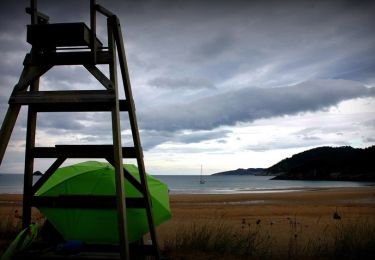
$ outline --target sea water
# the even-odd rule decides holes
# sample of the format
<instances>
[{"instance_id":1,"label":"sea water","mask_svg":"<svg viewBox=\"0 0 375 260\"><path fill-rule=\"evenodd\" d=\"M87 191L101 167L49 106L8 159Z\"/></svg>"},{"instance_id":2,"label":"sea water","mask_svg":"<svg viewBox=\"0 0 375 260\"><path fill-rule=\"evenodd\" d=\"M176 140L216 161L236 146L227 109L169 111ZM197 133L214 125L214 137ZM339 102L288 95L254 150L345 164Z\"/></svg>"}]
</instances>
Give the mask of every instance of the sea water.
<instances>
[{"instance_id":1,"label":"sea water","mask_svg":"<svg viewBox=\"0 0 375 260\"><path fill-rule=\"evenodd\" d=\"M361 182L339 181L313 181L291 180L271 180L272 176L255 176L251 175L247 176L217 176L219 175L204 176L205 184L200 184L200 175L152 175L156 178L167 184L171 194L222 194L245 193L286 192L287 191L303 189L328 188L337 187L358 187L375 185L375 182ZM11 194L21 194L23 190L23 174L0 174L0 194L8 193ZM38 176L34 176L34 183L40 177Z\"/></svg>"},{"instance_id":2,"label":"sea water","mask_svg":"<svg viewBox=\"0 0 375 260\"><path fill-rule=\"evenodd\" d=\"M204 177L205 183L200 185L200 176L172 176L160 175L155 177L168 184L171 194L223 194L246 193L257 193L280 192L290 191L304 189L343 187L359 187L375 185L375 183L371 182L332 181L313 181L291 180L270 180L275 176L257 176L251 175L223 176L213 175Z\"/></svg>"},{"instance_id":3,"label":"sea water","mask_svg":"<svg viewBox=\"0 0 375 260\"><path fill-rule=\"evenodd\" d=\"M23 192L23 179L24 175L22 174L0 174L0 194L22 194ZM34 176L33 180L34 184L40 177L41 176Z\"/></svg>"}]
</instances>

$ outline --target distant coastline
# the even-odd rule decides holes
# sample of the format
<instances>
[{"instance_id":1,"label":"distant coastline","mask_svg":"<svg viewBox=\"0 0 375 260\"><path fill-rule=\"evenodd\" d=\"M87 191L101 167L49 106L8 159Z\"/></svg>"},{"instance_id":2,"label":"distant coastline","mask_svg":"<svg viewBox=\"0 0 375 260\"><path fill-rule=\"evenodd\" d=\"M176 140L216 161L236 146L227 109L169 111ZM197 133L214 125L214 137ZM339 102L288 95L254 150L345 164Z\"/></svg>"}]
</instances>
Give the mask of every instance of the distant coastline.
<instances>
[{"instance_id":1,"label":"distant coastline","mask_svg":"<svg viewBox=\"0 0 375 260\"><path fill-rule=\"evenodd\" d=\"M375 146L362 149L345 146L343 147L319 147L296 154L289 158L284 159L276 164L268 168L258 168L240 169L216 173L212 175L250 175L275 176L273 180L322 180L327 181L331 180L336 181L366 181L375 182L375 164L373 159L375 158Z\"/></svg>"},{"instance_id":2,"label":"distant coastline","mask_svg":"<svg viewBox=\"0 0 375 260\"><path fill-rule=\"evenodd\" d=\"M262 176L267 175L267 169L265 168L250 168L246 169L240 168L239 169L227 171L216 173L212 175L216 175L221 176L232 175L251 175Z\"/></svg>"}]
</instances>

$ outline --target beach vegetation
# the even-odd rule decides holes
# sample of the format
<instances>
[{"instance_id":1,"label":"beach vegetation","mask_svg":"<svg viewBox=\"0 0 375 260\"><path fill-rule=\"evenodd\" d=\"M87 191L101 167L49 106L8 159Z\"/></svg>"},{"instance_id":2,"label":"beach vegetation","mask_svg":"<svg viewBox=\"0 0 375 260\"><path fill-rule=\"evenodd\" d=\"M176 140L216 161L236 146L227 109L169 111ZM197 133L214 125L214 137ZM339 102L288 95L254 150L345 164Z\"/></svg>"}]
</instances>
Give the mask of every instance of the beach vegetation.
<instances>
[{"instance_id":1,"label":"beach vegetation","mask_svg":"<svg viewBox=\"0 0 375 260\"><path fill-rule=\"evenodd\" d=\"M17 207L13 207L8 211L2 213L0 217L0 257L14 238L15 239L17 235L21 232L22 228L22 211ZM41 227L45 221L44 217L38 210L33 209L32 214L32 221L38 224L39 227Z\"/></svg>"},{"instance_id":2,"label":"beach vegetation","mask_svg":"<svg viewBox=\"0 0 375 260\"><path fill-rule=\"evenodd\" d=\"M289 240L280 242L280 235L277 231L272 229L273 223L262 223L261 219L251 221L244 219L237 225L224 220L205 220L179 226L171 236L164 241L163 252L167 259L216 259L237 259L372 259L375 254L375 224L374 220L363 218L347 221L332 218L332 225L321 225L317 222L315 227L310 227L317 232L311 234L306 225L303 225L297 217L288 217L289 233Z\"/></svg>"},{"instance_id":3,"label":"beach vegetation","mask_svg":"<svg viewBox=\"0 0 375 260\"><path fill-rule=\"evenodd\" d=\"M212 256L216 254L220 255L221 259L234 259L246 257L263 258L272 258L271 251L268 250L272 243L272 240L268 233L262 232L259 222L250 223L244 218L239 226L234 226L222 219L217 219L213 220L205 220L184 225L175 230L174 234L164 241L164 250L166 255L173 256L171 259L190 259L185 257L187 252L199 252L205 255L209 254Z\"/></svg>"},{"instance_id":4,"label":"beach vegetation","mask_svg":"<svg viewBox=\"0 0 375 260\"><path fill-rule=\"evenodd\" d=\"M335 230L334 237L334 242L333 249L331 255L336 259L373 259L373 256L375 256L375 229L374 220L363 219L359 218L359 219L351 221L345 224L338 222Z\"/></svg>"},{"instance_id":5,"label":"beach vegetation","mask_svg":"<svg viewBox=\"0 0 375 260\"><path fill-rule=\"evenodd\" d=\"M320 215L315 222L305 223L304 219L296 215L272 221L261 218L244 218L234 221L218 214L217 218L207 218L191 220L184 222L174 222L172 228L161 240L163 259L341 259L372 259L375 254L375 219L368 217L360 217L347 219L343 213L336 209L330 216L323 221ZM21 215L15 210L10 214L4 214L0 222L0 255L21 230ZM45 220L41 214L34 214L34 220L41 224Z\"/></svg>"},{"instance_id":6,"label":"beach vegetation","mask_svg":"<svg viewBox=\"0 0 375 260\"><path fill-rule=\"evenodd\" d=\"M0 239L6 239L13 238L20 232L22 225L21 218L22 218L20 214L19 213L18 209L14 209L14 211L10 214L5 214L1 216L0 227Z\"/></svg>"}]
</instances>

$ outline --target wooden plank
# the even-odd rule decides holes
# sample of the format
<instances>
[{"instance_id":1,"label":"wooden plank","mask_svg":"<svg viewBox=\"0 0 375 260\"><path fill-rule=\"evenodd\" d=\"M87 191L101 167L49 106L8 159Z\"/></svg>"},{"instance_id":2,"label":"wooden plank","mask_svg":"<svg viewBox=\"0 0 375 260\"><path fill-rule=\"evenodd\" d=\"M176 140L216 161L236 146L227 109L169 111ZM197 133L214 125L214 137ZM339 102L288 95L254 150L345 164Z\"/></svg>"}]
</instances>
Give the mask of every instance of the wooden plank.
<instances>
[{"instance_id":1,"label":"wooden plank","mask_svg":"<svg viewBox=\"0 0 375 260\"><path fill-rule=\"evenodd\" d=\"M63 157L59 157L61 158L57 158L57 159L47 170L38 180L33 186L32 189L32 194L34 195L39 189L52 175L64 162L67 159Z\"/></svg>"},{"instance_id":2,"label":"wooden plank","mask_svg":"<svg viewBox=\"0 0 375 260\"><path fill-rule=\"evenodd\" d=\"M96 4L95 7L97 11L105 16L109 17L108 18L116 15L114 15L114 14L107 9L102 6L98 4Z\"/></svg>"},{"instance_id":3,"label":"wooden plank","mask_svg":"<svg viewBox=\"0 0 375 260\"><path fill-rule=\"evenodd\" d=\"M93 63L95 64L96 62L96 56L97 46L98 46L95 39L97 39L96 36L96 13L95 9L96 1L94 0L90 0L90 46L92 54Z\"/></svg>"},{"instance_id":4,"label":"wooden plank","mask_svg":"<svg viewBox=\"0 0 375 260\"><path fill-rule=\"evenodd\" d=\"M124 167L123 169L124 173L124 177L142 194L144 195L144 191L141 184L139 183L137 179L135 179Z\"/></svg>"},{"instance_id":5,"label":"wooden plank","mask_svg":"<svg viewBox=\"0 0 375 260\"><path fill-rule=\"evenodd\" d=\"M57 158L61 157L72 158L107 158L108 156L113 154L113 145L57 145L54 147L34 147L32 156L35 158ZM134 147L122 147L122 152L125 158L135 158L135 152Z\"/></svg>"},{"instance_id":6,"label":"wooden plank","mask_svg":"<svg viewBox=\"0 0 375 260\"><path fill-rule=\"evenodd\" d=\"M21 106L17 105L11 104L8 109L1 128L0 133L0 165L1 165L3 158L4 155L11 136L11 134L14 128ZM28 66L23 69L21 74L20 79L25 77L30 67ZM13 90L13 94L16 90L16 85Z\"/></svg>"},{"instance_id":7,"label":"wooden plank","mask_svg":"<svg viewBox=\"0 0 375 260\"><path fill-rule=\"evenodd\" d=\"M157 254L158 253L154 245L136 245L134 244L130 246L130 252L136 256L141 256L139 255L146 256L153 256Z\"/></svg>"},{"instance_id":8,"label":"wooden plank","mask_svg":"<svg viewBox=\"0 0 375 260\"><path fill-rule=\"evenodd\" d=\"M0 134L0 141L1 139L0 146L0 165L1 165L4 155L10 139L13 130L21 107L20 105L10 105L8 109L1 127Z\"/></svg>"},{"instance_id":9,"label":"wooden plank","mask_svg":"<svg viewBox=\"0 0 375 260\"><path fill-rule=\"evenodd\" d=\"M129 254L129 244L127 226L126 204L126 200L123 199L125 196L124 180L123 163L123 155L121 147L121 135L119 102L116 102L116 104L113 108L112 113L112 123L113 145L113 164L115 168L116 189L118 220L119 230L120 252L121 258L126 260L130 259ZM108 46L112 56L112 61L109 65L110 79L112 81L117 101L118 99L117 71L116 56L115 45L115 41L113 35L113 28L110 23L109 19L107 24L108 38Z\"/></svg>"},{"instance_id":10,"label":"wooden plank","mask_svg":"<svg viewBox=\"0 0 375 260\"><path fill-rule=\"evenodd\" d=\"M118 17L114 16L110 18L114 31L113 31L118 53L120 68L126 98L129 102L129 118L132 132L133 136L133 141L135 148L137 160L138 168L140 175L141 185L143 186L146 200L146 208L147 216L150 232L151 239L154 246L157 252L155 256L158 259L160 259L160 253L159 249L157 236L155 228L154 219L152 210L151 205L151 200L148 188L145 167L143 159L143 155L135 111L135 107L133 99L129 74L127 64L125 50L122 35L120 23Z\"/></svg>"},{"instance_id":11,"label":"wooden plank","mask_svg":"<svg viewBox=\"0 0 375 260\"><path fill-rule=\"evenodd\" d=\"M37 11L38 10L32 11L35 9L27 7L26 9L26 13L32 15L34 14L32 13L36 13L37 21L38 24L43 24L48 23L49 19L49 16L46 15L42 13ZM33 18L32 19L33 21Z\"/></svg>"},{"instance_id":12,"label":"wooden plank","mask_svg":"<svg viewBox=\"0 0 375 260\"><path fill-rule=\"evenodd\" d=\"M108 90L113 89L112 83L95 65L91 64L84 64L84 67Z\"/></svg>"},{"instance_id":13,"label":"wooden plank","mask_svg":"<svg viewBox=\"0 0 375 260\"><path fill-rule=\"evenodd\" d=\"M31 85L33 81L39 78L40 77L49 70L53 66L49 65L45 65L41 64L42 65L34 66L28 66L30 65L25 66L22 73L19 81L16 85L14 89L16 91L22 91L27 89L29 85Z\"/></svg>"},{"instance_id":14,"label":"wooden plank","mask_svg":"<svg viewBox=\"0 0 375 260\"><path fill-rule=\"evenodd\" d=\"M93 64L91 52L87 51L77 51L73 52L53 52L40 54L30 55L32 54L27 54L24 60L24 65L34 65L34 66L43 64L48 65L74 65ZM96 64L110 64L112 57L108 51L97 51L96 56Z\"/></svg>"},{"instance_id":15,"label":"wooden plank","mask_svg":"<svg viewBox=\"0 0 375 260\"><path fill-rule=\"evenodd\" d=\"M140 193L144 195L144 190L142 186L137 179L132 176L129 171L126 170L126 168L123 168L124 174L125 179L129 181L131 185L133 185ZM112 158L106 158L107 161L113 165L114 165L114 162ZM124 152L123 153L124 155Z\"/></svg>"},{"instance_id":16,"label":"wooden plank","mask_svg":"<svg viewBox=\"0 0 375 260\"><path fill-rule=\"evenodd\" d=\"M94 209L116 209L116 195L61 195L56 197L50 196L34 196L32 200L32 205L37 207L56 208L71 208ZM128 208L145 208L145 202L143 198L126 198L126 203Z\"/></svg>"},{"instance_id":17,"label":"wooden plank","mask_svg":"<svg viewBox=\"0 0 375 260\"><path fill-rule=\"evenodd\" d=\"M32 111L29 108L28 112L27 123L26 139L25 160L23 192L23 203L22 220L22 224L23 228L27 228L31 222L31 202L33 193L32 192L33 177L34 161L34 157L32 157L32 152L35 146L36 123L37 117L37 113ZM39 78L31 82L30 91L38 91L39 87Z\"/></svg>"},{"instance_id":18,"label":"wooden plank","mask_svg":"<svg viewBox=\"0 0 375 260\"><path fill-rule=\"evenodd\" d=\"M110 111L115 104L115 97L113 92L108 90L78 90L76 91L48 91L26 92L22 91L16 92L12 95L9 101L9 104L14 105L30 105L33 111L42 112L76 112L97 111ZM128 104L127 100L120 100L120 111L128 111Z\"/></svg>"},{"instance_id":19,"label":"wooden plank","mask_svg":"<svg viewBox=\"0 0 375 260\"><path fill-rule=\"evenodd\" d=\"M44 24L37 24L27 25L27 42L30 43L33 47L50 49L51 48L73 46L84 46L91 47L91 31L84 22L80 22L78 23L66 23ZM103 44L95 36L95 45L100 48Z\"/></svg>"},{"instance_id":20,"label":"wooden plank","mask_svg":"<svg viewBox=\"0 0 375 260\"><path fill-rule=\"evenodd\" d=\"M105 103L114 106L116 101L114 92L109 90L79 90L75 91L46 91L24 92L15 92L9 100L9 104L27 105L34 104L41 104L52 105L56 103L69 105L77 103L97 103L95 104Z\"/></svg>"},{"instance_id":21,"label":"wooden plank","mask_svg":"<svg viewBox=\"0 0 375 260\"><path fill-rule=\"evenodd\" d=\"M30 10L31 20L31 24L36 24L38 23L37 8L37 0L31 0L30 3ZM27 13L27 10L26 11Z\"/></svg>"},{"instance_id":22,"label":"wooden plank","mask_svg":"<svg viewBox=\"0 0 375 260\"><path fill-rule=\"evenodd\" d=\"M103 103L90 103L82 102L80 103L76 103L62 104L56 103L52 104L30 105L30 107L33 111L40 112L106 112L111 111L111 107L109 104ZM128 109L128 102L125 100L120 100L120 110L123 111L127 111Z\"/></svg>"}]
</instances>

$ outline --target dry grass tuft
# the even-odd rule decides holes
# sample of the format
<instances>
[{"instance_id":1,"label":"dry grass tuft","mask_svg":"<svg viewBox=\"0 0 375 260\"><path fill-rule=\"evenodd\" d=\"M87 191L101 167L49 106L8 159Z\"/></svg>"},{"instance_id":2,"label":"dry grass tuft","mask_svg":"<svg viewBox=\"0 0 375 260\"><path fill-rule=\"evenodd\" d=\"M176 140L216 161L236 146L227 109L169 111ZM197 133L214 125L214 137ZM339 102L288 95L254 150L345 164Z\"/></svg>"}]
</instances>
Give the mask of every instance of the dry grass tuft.
<instances>
[{"instance_id":1,"label":"dry grass tuft","mask_svg":"<svg viewBox=\"0 0 375 260\"><path fill-rule=\"evenodd\" d=\"M289 218L289 240L284 243L279 243L278 239L279 235L276 231L272 229L272 225L262 226L262 222L259 218L256 222L251 223L244 218L238 225L229 224L224 220L205 220L179 226L174 229L174 233L164 240L164 253L167 259L372 259L375 254L375 224L374 220L363 218L359 218L355 221L350 221L344 222L339 219L335 219L331 226L321 226L318 219L315 227L311 227L318 230L313 236L307 234L306 226L299 221L297 217Z\"/></svg>"},{"instance_id":2,"label":"dry grass tuft","mask_svg":"<svg viewBox=\"0 0 375 260\"><path fill-rule=\"evenodd\" d=\"M259 224L251 224L243 220L241 224L241 228L234 227L221 220L204 220L206 221L195 222L179 227L172 236L164 242L164 250L167 255L174 256L172 259L190 259L178 256L179 252L183 252L186 257L187 252L194 253L196 258L198 252L206 256L204 257L219 255L221 259L232 259L241 258L245 256L257 258L272 258L268 249L272 243L269 235L260 232Z\"/></svg>"}]
</instances>

